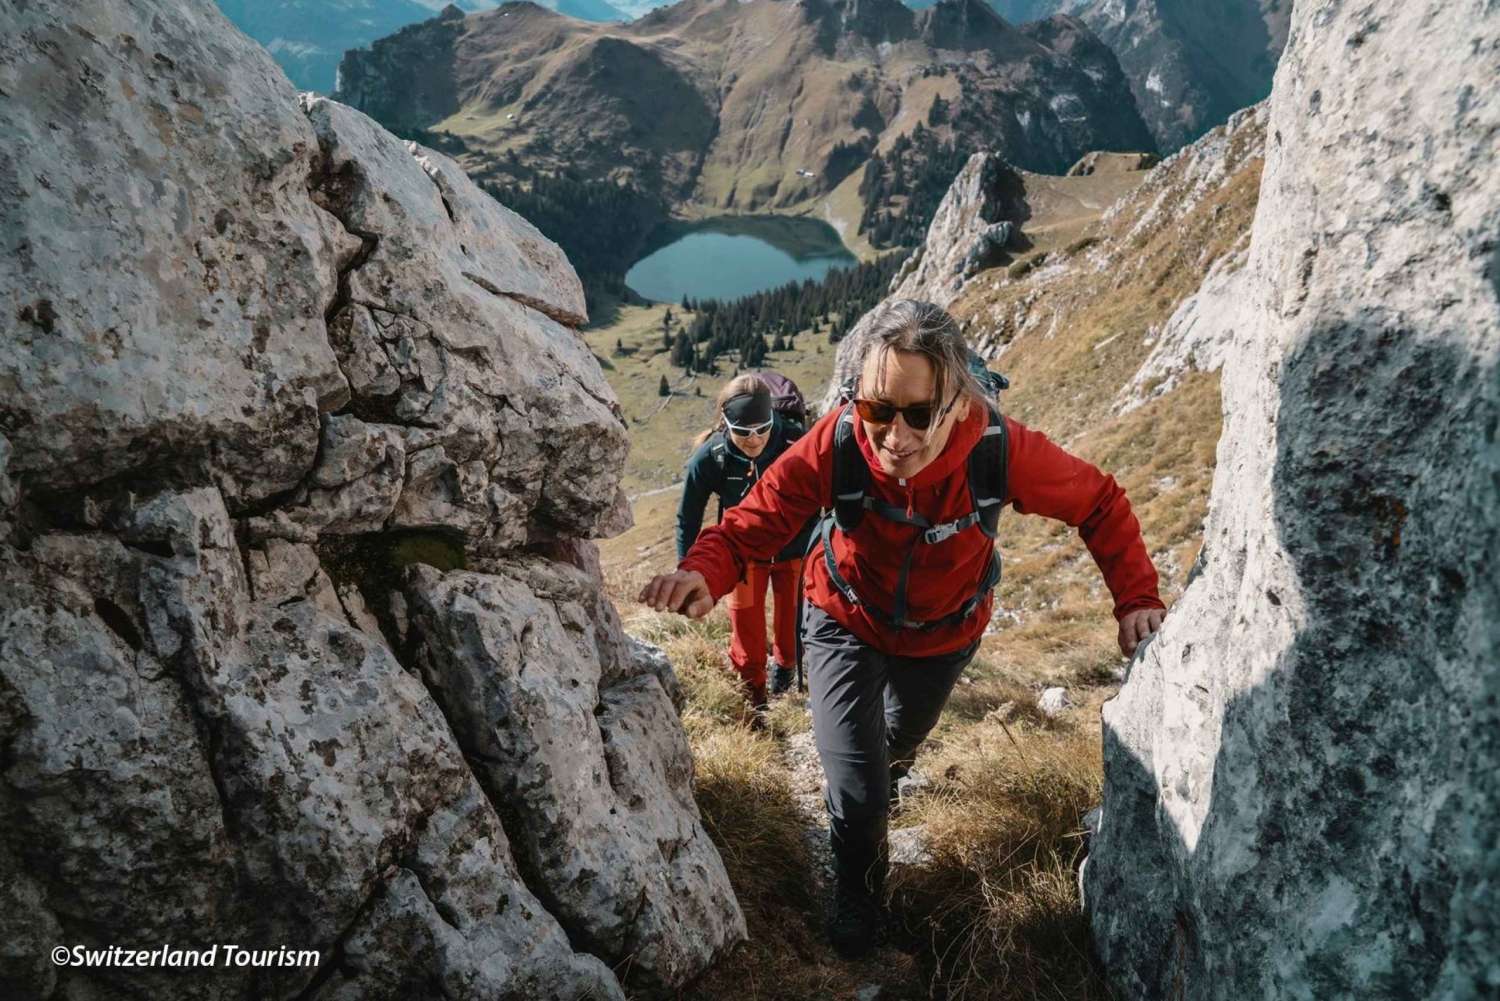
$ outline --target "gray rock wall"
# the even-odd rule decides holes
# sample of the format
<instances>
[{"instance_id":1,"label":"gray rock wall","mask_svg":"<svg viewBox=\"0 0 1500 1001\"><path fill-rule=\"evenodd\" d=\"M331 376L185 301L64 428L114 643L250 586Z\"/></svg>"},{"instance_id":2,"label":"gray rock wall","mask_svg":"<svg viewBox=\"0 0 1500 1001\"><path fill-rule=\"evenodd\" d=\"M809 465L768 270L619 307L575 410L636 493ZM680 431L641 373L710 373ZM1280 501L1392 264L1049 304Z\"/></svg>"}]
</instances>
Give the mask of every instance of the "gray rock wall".
<instances>
[{"instance_id":1,"label":"gray rock wall","mask_svg":"<svg viewBox=\"0 0 1500 1001\"><path fill-rule=\"evenodd\" d=\"M0 995L9 998L624 998L618 967L636 995L678 988L745 936L744 921L692 800L692 761L671 701L681 693L662 653L626 636L601 587L593 542L629 524L619 480L629 441L614 397L575 327L585 319L581 285L559 248L484 194L441 154L399 141L356 111L295 92L268 57L205 2L33 0L0 8L0 234L0 770ZM54 966L54 946L190 947L225 943L318 950L318 966L177 971ZM486 710L508 698L497 664L550 693L473 729L436 664L465 666ZM452 608L436 613L428 591L455 583L505 597L481 645ZM495 776L495 748L564 732L578 741L532 760L524 797ZM555 882L561 857L609 862L589 892Z\"/></svg>"},{"instance_id":2,"label":"gray rock wall","mask_svg":"<svg viewBox=\"0 0 1500 1001\"><path fill-rule=\"evenodd\" d=\"M1500 126L1500 9L1471 2L1299 3L1270 104L1266 167L1248 263L1201 313L1223 327L1225 422L1203 552L1194 579L1105 711L1104 815L1083 878L1095 940L1116 991L1124 998L1482 998L1500 989L1500 434L1500 175L1494 170Z\"/></svg>"}]
</instances>

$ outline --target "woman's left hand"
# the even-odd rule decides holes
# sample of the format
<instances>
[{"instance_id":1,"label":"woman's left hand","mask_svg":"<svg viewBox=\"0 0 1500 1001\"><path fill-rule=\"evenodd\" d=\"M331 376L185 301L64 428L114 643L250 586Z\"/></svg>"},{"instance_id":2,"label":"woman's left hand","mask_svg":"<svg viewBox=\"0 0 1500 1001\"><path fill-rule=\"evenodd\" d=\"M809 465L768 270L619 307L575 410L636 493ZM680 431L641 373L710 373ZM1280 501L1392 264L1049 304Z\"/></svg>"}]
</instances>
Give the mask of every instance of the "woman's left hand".
<instances>
[{"instance_id":1,"label":"woman's left hand","mask_svg":"<svg viewBox=\"0 0 1500 1001\"><path fill-rule=\"evenodd\" d=\"M1125 656L1132 656L1140 643L1158 630L1166 614L1164 609L1138 609L1127 613L1119 620L1118 641L1120 649Z\"/></svg>"}]
</instances>

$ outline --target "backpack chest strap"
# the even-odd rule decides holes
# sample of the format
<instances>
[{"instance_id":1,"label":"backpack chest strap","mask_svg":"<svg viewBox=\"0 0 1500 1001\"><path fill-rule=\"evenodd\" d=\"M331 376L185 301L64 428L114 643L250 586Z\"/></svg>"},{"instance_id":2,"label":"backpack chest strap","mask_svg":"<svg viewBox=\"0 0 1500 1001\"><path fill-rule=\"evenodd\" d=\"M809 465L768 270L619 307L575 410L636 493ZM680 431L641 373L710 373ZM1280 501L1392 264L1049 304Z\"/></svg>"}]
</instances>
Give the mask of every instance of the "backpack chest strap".
<instances>
[{"instance_id":1,"label":"backpack chest strap","mask_svg":"<svg viewBox=\"0 0 1500 1001\"><path fill-rule=\"evenodd\" d=\"M889 615L881 609L860 599L850 582L839 572L832 545L832 535L837 526L834 517L824 517L820 533L825 567L830 580L852 605L864 607L871 616L891 628L898 630L912 629L924 632L960 624L969 618L998 583L1001 575L1001 564L999 553L992 548L989 564L974 594L956 611L939 619L923 622L906 619L906 596L911 560L916 548L916 541L909 549L899 575L896 589L894 613ZM814 536L815 545L820 536Z\"/></svg>"},{"instance_id":2,"label":"backpack chest strap","mask_svg":"<svg viewBox=\"0 0 1500 1001\"><path fill-rule=\"evenodd\" d=\"M908 516L907 511L899 506L876 500L867 496L864 500L864 507L889 520L907 524L925 529L920 538L923 543L928 544L940 543L981 522L982 513L977 509L955 520L934 525L930 520L914 512Z\"/></svg>"}]
</instances>

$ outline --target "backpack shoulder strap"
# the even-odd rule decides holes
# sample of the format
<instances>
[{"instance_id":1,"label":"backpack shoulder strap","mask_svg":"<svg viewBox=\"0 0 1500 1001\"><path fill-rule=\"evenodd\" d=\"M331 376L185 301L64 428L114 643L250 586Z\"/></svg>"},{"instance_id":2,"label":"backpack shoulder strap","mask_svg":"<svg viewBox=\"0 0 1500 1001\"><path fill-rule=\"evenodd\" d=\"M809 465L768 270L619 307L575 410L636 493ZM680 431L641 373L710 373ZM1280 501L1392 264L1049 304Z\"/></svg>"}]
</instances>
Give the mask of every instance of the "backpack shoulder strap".
<instances>
[{"instance_id":1,"label":"backpack shoulder strap","mask_svg":"<svg viewBox=\"0 0 1500 1001\"><path fill-rule=\"evenodd\" d=\"M837 527L845 533L853 531L863 520L869 481L869 469L856 441L853 404L844 405L835 426L832 454L832 473L833 495L830 504Z\"/></svg>"},{"instance_id":2,"label":"backpack shoulder strap","mask_svg":"<svg viewBox=\"0 0 1500 1001\"><path fill-rule=\"evenodd\" d=\"M731 454L726 438L722 431L715 433L710 440L710 455L717 471L715 488L715 492L721 492L729 466L737 458Z\"/></svg>"},{"instance_id":3,"label":"backpack shoulder strap","mask_svg":"<svg viewBox=\"0 0 1500 1001\"><path fill-rule=\"evenodd\" d=\"M968 460L968 483L973 508L978 516L978 525L987 537L997 538L999 516L1007 491L1008 461L1008 428L996 407L988 406L989 422L981 438L971 451Z\"/></svg>"}]
</instances>

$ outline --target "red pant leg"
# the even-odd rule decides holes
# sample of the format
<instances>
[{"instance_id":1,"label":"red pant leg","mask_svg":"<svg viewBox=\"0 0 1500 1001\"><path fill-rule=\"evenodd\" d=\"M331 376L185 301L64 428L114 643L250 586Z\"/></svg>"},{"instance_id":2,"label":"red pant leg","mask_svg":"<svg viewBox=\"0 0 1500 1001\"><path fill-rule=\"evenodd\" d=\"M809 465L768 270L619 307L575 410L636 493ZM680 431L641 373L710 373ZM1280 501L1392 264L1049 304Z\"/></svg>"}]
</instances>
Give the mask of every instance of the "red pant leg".
<instances>
[{"instance_id":1,"label":"red pant leg","mask_svg":"<svg viewBox=\"0 0 1500 1001\"><path fill-rule=\"evenodd\" d=\"M745 580L735 587L726 601L732 627L730 659L735 669L746 683L752 685L765 685L767 675L766 602L767 568L763 565L751 564L747 569Z\"/></svg>"},{"instance_id":2,"label":"red pant leg","mask_svg":"<svg viewBox=\"0 0 1500 1001\"><path fill-rule=\"evenodd\" d=\"M795 667L797 646L796 625L798 586L803 564L800 558L773 564L768 571L773 595L773 626L775 662L782 667L789 668Z\"/></svg>"}]
</instances>

